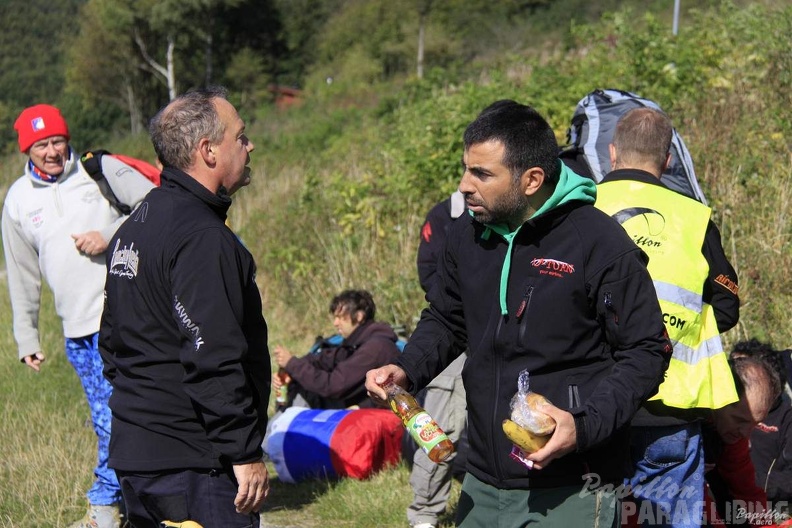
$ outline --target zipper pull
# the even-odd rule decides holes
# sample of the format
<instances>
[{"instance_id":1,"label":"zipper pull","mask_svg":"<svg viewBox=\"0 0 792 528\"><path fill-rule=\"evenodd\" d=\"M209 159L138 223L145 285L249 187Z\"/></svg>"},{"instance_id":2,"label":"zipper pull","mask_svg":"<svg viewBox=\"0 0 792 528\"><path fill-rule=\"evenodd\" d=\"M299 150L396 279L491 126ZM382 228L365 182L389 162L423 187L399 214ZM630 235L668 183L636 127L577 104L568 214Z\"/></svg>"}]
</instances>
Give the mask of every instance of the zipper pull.
<instances>
[{"instance_id":1,"label":"zipper pull","mask_svg":"<svg viewBox=\"0 0 792 528\"><path fill-rule=\"evenodd\" d=\"M518 307L516 314L518 321L522 316L530 302L534 286L528 285L525 291L522 299Z\"/></svg>"},{"instance_id":2,"label":"zipper pull","mask_svg":"<svg viewBox=\"0 0 792 528\"><path fill-rule=\"evenodd\" d=\"M618 324L619 319L615 309L614 309L612 300L612 296L611 292L604 292L604 305L608 311L612 314L614 319L614 323Z\"/></svg>"}]
</instances>

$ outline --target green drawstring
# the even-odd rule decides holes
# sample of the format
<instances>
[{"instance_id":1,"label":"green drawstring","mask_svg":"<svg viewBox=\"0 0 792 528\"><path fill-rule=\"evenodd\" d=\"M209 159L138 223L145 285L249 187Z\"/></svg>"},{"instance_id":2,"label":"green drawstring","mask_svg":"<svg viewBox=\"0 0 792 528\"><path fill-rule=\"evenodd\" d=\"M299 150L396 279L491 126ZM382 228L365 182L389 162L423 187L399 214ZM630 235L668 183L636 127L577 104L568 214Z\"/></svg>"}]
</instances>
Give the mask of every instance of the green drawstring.
<instances>
[{"instance_id":1,"label":"green drawstring","mask_svg":"<svg viewBox=\"0 0 792 528\"><path fill-rule=\"evenodd\" d=\"M514 231L509 231L508 227L504 224L486 224L486 229L481 238L487 241L492 231L499 235L507 242L508 246L501 272L499 296L500 307L502 315L508 315L507 304L507 297L506 297L511 264L511 259L513 248L513 242L522 225L518 226Z\"/></svg>"}]
</instances>

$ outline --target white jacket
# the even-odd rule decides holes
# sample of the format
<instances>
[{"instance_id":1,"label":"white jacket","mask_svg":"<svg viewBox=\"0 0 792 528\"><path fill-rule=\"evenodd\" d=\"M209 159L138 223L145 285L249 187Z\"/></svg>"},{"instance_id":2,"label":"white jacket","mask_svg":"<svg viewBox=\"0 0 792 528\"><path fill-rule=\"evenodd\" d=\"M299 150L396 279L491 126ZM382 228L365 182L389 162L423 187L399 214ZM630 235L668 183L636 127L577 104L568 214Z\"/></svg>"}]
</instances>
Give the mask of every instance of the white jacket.
<instances>
[{"instance_id":1,"label":"white jacket","mask_svg":"<svg viewBox=\"0 0 792 528\"><path fill-rule=\"evenodd\" d=\"M104 255L88 256L79 252L71 235L97 230L107 242L126 217L119 214L102 195L96 182L87 174L72 149L63 173L54 183L43 182L33 176L26 162L25 174L10 187L6 196L2 216L2 233L13 316L13 332L18 345L20 359L40 351L38 324L42 275L54 294L56 312L62 320L64 336L72 338L85 336L98 332L103 308L103 291L106 272ZM102 156L103 172L119 201L135 207L154 185L136 170L110 156Z\"/></svg>"}]
</instances>

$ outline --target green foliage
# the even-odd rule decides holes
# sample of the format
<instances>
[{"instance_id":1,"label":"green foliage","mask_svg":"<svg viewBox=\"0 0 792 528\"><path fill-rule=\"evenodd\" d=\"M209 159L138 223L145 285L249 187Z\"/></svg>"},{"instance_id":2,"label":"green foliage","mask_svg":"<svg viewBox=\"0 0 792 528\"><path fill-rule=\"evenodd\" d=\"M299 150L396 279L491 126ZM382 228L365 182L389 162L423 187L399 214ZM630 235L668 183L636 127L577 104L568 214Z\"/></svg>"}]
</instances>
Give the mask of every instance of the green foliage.
<instances>
[{"instance_id":1,"label":"green foliage","mask_svg":"<svg viewBox=\"0 0 792 528\"><path fill-rule=\"evenodd\" d=\"M272 98L267 89L271 81L271 77L267 73L266 57L262 56L249 48L244 48L234 54L224 73L225 82L221 83L228 88L232 102L236 107L240 115L252 114L258 108L267 105Z\"/></svg>"},{"instance_id":2,"label":"green foliage","mask_svg":"<svg viewBox=\"0 0 792 528\"><path fill-rule=\"evenodd\" d=\"M91 470L96 459L95 448L91 447L96 438L92 430L84 425L90 416L79 382L64 354L60 322L55 313L51 292L44 288L40 325L42 347L47 358L38 374L19 362L11 328L11 312L6 281L0 279L0 342L4 351L0 359L0 398L4 403L0 416L0 429L6 454L0 469L0 525L9 528L17 526L64 526L77 519L83 511L85 498L79 491L90 486Z\"/></svg>"},{"instance_id":3,"label":"green foliage","mask_svg":"<svg viewBox=\"0 0 792 528\"><path fill-rule=\"evenodd\" d=\"M296 164L280 166L295 180L301 200L284 214L290 220L299 214L300 236L286 236L278 226L269 226L280 243L276 254L269 248L262 250L269 269L276 269L270 291L304 313L314 294L326 300L340 285L376 286L375 293L389 302L403 298L404 311L395 311L393 321L408 322L421 309L421 294L415 283L397 291L355 263L363 259L388 262L388 254L407 230L414 232L431 205L448 195L459 183L462 131L481 109L497 99L510 98L531 104L547 117L562 144L576 101L594 88L614 87L633 91L655 100L669 113L691 149L700 180L724 234L724 243L738 269L758 261L756 239L789 243L790 229L786 215L772 215L772 211L787 211L789 134L788 101L788 75L769 80L767 71L781 72L790 61L782 36L792 20L789 8L777 10L757 5L741 11L726 3L715 8L688 11L678 37L672 36L667 23L650 14L638 15L628 8L614 12L596 24L571 24L566 51L518 50L480 67L474 79L452 82L438 70L432 70L423 81L413 79L379 97L379 105L368 106L362 80L333 94L309 99L319 105L351 104L344 94L357 93L358 111L345 107L341 115L310 105L289 116L293 123L274 127L263 144L294 145L292 152L311 152L310 161L303 155ZM757 282L744 277L744 301L756 295L775 300L760 306L748 301L743 310L743 324L726 341L736 338L737 332L771 336L781 343L791 337L782 316L788 280L775 275L772 291L767 280ZM765 185L765 222L749 221L745 194L760 182ZM390 281L399 276L392 261L380 271ZM748 224L778 226L771 234L747 228ZM413 263L398 256L408 268L403 276L411 281ZM327 269L336 258L344 263L343 271ZM790 259L789 251L778 248L773 258ZM290 286L283 296L277 293L282 281ZM416 241L407 239L403 246L412 252ZM738 216L740 231L733 230Z\"/></svg>"},{"instance_id":4,"label":"green foliage","mask_svg":"<svg viewBox=\"0 0 792 528\"><path fill-rule=\"evenodd\" d=\"M134 83L140 80L140 75L130 36L129 29L134 22L134 14L131 7L115 0L89 0L81 7L79 19L79 32L74 38L67 51L69 60L66 72L68 91L72 93L75 99L83 99L112 104L120 108L126 108L129 103L129 90L134 91ZM102 53L95 52L103 49Z\"/></svg>"},{"instance_id":5,"label":"green foliage","mask_svg":"<svg viewBox=\"0 0 792 528\"><path fill-rule=\"evenodd\" d=\"M279 40L280 21L270 1L218 0L140 0L87 0L79 19L79 31L68 50L67 90L75 97L88 101L99 101L127 114L128 130L135 135L143 129L145 123L167 99L171 90L178 93L197 87L224 82L238 90L246 108L251 109L268 101L266 94L267 87L277 72L276 57L284 52ZM114 129L121 128L117 123L111 123Z\"/></svg>"},{"instance_id":6,"label":"green foliage","mask_svg":"<svg viewBox=\"0 0 792 528\"><path fill-rule=\"evenodd\" d=\"M18 148L17 139L16 135L12 128L13 124L22 109L18 110L6 102L0 101L0 124L8 125L8 129L4 132L0 132L0 153L11 152Z\"/></svg>"},{"instance_id":7,"label":"green foliage","mask_svg":"<svg viewBox=\"0 0 792 528\"><path fill-rule=\"evenodd\" d=\"M326 20L330 18L331 14L339 9L340 0L328 0L320 2L313 0L275 0L275 5L281 16L283 27L282 39L287 50L284 56L279 57L280 77L280 82L289 85L302 85L307 75L309 67L315 63L321 30Z\"/></svg>"},{"instance_id":8,"label":"green foliage","mask_svg":"<svg viewBox=\"0 0 792 528\"><path fill-rule=\"evenodd\" d=\"M383 150L388 160L388 166L396 173L388 180L389 190L395 195L413 194L419 197L425 196L430 201L436 201L453 191L459 181L462 146L462 132L475 113L483 107L481 98L471 93L465 94L462 90L475 91L475 86L469 84L461 89L438 89L428 96L397 109L393 114L390 132Z\"/></svg>"},{"instance_id":9,"label":"green foliage","mask_svg":"<svg viewBox=\"0 0 792 528\"><path fill-rule=\"evenodd\" d=\"M61 110L68 123L72 139L70 143L77 151L83 151L92 148L99 148L103 145L108 143L113 136L113 131L125 127L128 123L129 117L117 106L109 102L101 100L90 101L80 96L70 93L65 93L62 98Z\"/></svg>"},{"instance_id":10,"label":"green foliage","mask_svg":"<svg viewBox=\"0 0 792 528\"><path fill-rule=\"evenodd\" d=\"M419 1L386 2L279 0L274 4L285 13L281 37L295 56L256 54L257 46L240 45L218 62L217 76L231 84L256 149L252 154L253 184L235 195L230 222L257 259L271 342L306 347L314 335L330 331L326 301L345 287L367 288L373 292L381 319L411 328L424 303L414 270L419 228L429 207L449 194L459 182L463 130L484 106L506 97L533 105L549 120L561 142L577 101L594 88L622 88L656 100L669 114L688 145L730 261L737 267L741 290L741 323L724 337L727 345L754 335L786 348L792 341L787 307L792 303L792 225L789 214L792 197L792 118L792 55L789 51L792 10L785 2L703 1L683 13L678 36L671 36L669 1L654 0L616 9L627 2L559 0L552 2L457 0L431 3L427 18L427 66L423 81L413 77ZM86 453L60 453L75 464L61 469L65 479L33 496L22 491L36 486L36 476L62 462L46 454L57 445L86 445L91 435L82 429L79 387L65 386L66 374L53 378L23 377L15 360L8 359L0 390L9 402L33 402L44 410L26 421L27 407L12 406L2 434L10 449L0 477L14 486L0 487L0 526L23 525L32 509L52 513L44 525L62 525L82 509L82 493L92 461ZM294 487L276 483L266 513L268 521L299 526L400 526L409 495L404 468L370 482L314 483ZM91 91L54 92L84 147L99 146L149 159L152 151L144 134L127 139L109 133L112 127L127 127L128 117ZM267 104L261 84L271 80L271 70L287 79L307 80L303 106L281 111ZM198 79L204 75L203 46L197 38L179 64ZM18 175L24 158L14 153L4 157L0 192ZM28 439L52 435L54 429L63 436L46 445L41 457L24 458ZM52 314L46 316L48 348L59 349L58 323ZM17 101L0 96L0 120L15 118ZM52 390L67 405L62 420L53 418L59 411L43 395ZM4 323L6 349L13 349L8 319ZM69 368L56 354L50 367ZM563 41L543 41L548 34L562 34ZM594 23L587 17L611 11ZM160 98L163 90L145 85ZM7 299L0 313L8 318ZM345 26L353 14L361 19ZM16 144L7 133L5 144Z\"/></svg>"},{"instance_id":11,"label":"green foliage","mask_svg":"<svg viewBox=\"0 0 792 528\"><path fill-rule=\"evenodd\" d=\"M382 0L343 2L339 10L328 20L323 29L318 51L320 63L330 64L336 62L347 53L360 53L353 50L363 50L378 63L383 73L389 68L398 68L399 59L388 54L387 46L397 43L405 38L400 29L399 20L405 13L406 2L389 2Z\"/></svg>"},{"instance_id":12,"label":"green foliage","mask_svg":"<svg viewBox=\"0 0 792 528\"><path fill-rule=\"evenodd\" d=\"M306 86L308 90L325 97L353 96L357 93L368 91L371 85L380 79L383 72L381 63L376 60L362 45L354 44L334 62L320 69L315 70L307 79Z\"/></svg>"},{"instance_id":13,"label":"green foliage","mask_svg":"<svg viewBox=\"0 0 792 528\"><path fill-rule=\"evenodd\" d=\"M62 51L74 31L73 19L78 7L86 0L63 0L56 2L48 0L3 0L0 4L0 51L0 121L0 154L16 149L16 136L13 129L14 120L24 108L38 103L59 104L64 78L64 70L67 57Z\"/></svg>"}]
</instances>

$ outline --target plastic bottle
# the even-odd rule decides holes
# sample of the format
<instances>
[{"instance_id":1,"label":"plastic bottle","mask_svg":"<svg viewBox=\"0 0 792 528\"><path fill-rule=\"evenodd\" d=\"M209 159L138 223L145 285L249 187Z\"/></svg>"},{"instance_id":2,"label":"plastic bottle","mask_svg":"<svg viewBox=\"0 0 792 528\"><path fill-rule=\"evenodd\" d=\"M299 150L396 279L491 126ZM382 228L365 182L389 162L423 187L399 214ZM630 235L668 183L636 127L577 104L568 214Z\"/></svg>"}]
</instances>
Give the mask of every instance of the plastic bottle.
<instances>
[{"instance_id":1,"label":"plastic bottle","mask_svg":"<svg viewBox=\"0 0 792 528\"><path fill-rule=\"evenodd\" d=\"M440 463L454 452L454 446L442 429L430 415L421 407L413 396L397 385L390 383L383 387L388 395L388 402L392 410L401 420L408 432L433 462Z\"/></svg>"},{"instance_id":2,"label":"plastic bottle","mask_svg":"<svg viewBox=\"0 0 792 528\"><path fill-rule=\"evenodd\" d=\"M281 384L276 395L276 408L279 409L285 407L288 401L288 391L289 383L291 379L289 375L285 369L281 367L278 371L277 375L280 380Z\"/></svg>"}]
</instances>

